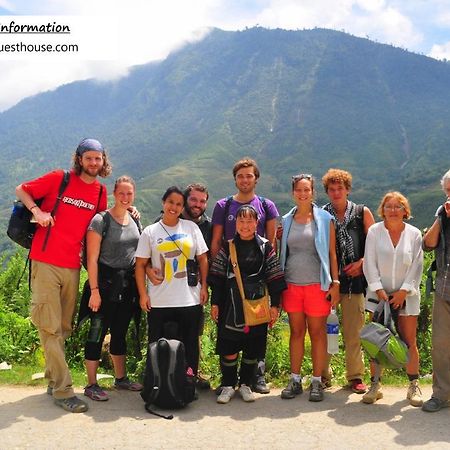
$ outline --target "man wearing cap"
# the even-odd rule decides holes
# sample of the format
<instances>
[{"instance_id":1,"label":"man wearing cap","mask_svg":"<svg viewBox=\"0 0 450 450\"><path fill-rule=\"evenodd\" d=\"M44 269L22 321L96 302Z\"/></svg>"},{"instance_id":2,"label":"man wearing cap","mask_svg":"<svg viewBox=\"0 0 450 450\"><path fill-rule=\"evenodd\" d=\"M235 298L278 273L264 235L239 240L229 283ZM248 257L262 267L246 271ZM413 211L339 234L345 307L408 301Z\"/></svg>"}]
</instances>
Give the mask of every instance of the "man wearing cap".
<instances>
[{"instance_id":1,"label":"man wearing cap","mask_svg":"<svg viewBox=\"0 0 450 450\"><path fill-rule=\"evenodd\" d=\"M31 320L38 330L46 361L46 370L45 375L49 382L47 393L52 394L56 404L66 410L74 413L85 412L88 408L87 404L74 395L71 376L65 359L64 342L71 332L80 274L82 244L87 227L96 212L105 210L107 206L107 189L97 180L97 176L106 177L112 172L107 156L101 143L94 139L82 139L73 156L73 164L68 183L61 196L54 217L51 213L57 201L58 192L64 176L64 170L52 171L36 179L20 184L16 189L16 195L33 214L37 225L30 252L32 300L31 309ZM35 204L37 199L42 199L40 205ZM91 290L99 288L91 285Z\"/></svg>"}]
</instances>

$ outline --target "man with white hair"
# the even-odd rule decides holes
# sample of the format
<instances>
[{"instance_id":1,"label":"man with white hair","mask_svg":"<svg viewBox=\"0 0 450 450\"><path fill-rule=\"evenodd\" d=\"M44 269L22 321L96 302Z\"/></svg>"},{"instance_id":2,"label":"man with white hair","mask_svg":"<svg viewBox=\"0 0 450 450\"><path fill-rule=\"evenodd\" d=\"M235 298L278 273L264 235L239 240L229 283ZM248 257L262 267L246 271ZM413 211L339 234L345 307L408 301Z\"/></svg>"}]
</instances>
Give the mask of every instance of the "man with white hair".
<instances>
[{"instance_id":1,"label":"man with white hair","mask_svg":"<svg viewBox=\"0 0 450 450\"><path fill-rule=\"evenodd\" d=\"M435 221L423 237L423 246L425 251L435 250L436 262L436 282L434 298L432 321L432 341L433 387L432 397L422 405L422 410L428 412L435 412L449 406L450 394L450 348L448 344L450 337L450 285L448 281L450 277L450 169L444 175L440 182L447 199L437 210Z\"/></svg>"}]
</instances>

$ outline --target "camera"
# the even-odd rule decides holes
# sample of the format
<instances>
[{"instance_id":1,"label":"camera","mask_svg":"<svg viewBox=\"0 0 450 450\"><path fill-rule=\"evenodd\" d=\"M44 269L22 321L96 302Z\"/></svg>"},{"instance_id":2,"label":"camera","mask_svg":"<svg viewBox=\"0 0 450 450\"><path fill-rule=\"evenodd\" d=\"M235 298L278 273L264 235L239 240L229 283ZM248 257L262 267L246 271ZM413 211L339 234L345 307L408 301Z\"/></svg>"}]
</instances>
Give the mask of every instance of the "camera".
<instances>
[{"instance_id":1,"label":"camera","mask_svg":"<svg viewBox=\"0 0 450 450\"><path fill-rule=\"evenodd\" d=\"M194 259L187 259L186 264L188 286L197 286L198 282L198 264L196 260Z\"/></svg>"}]
</instances>

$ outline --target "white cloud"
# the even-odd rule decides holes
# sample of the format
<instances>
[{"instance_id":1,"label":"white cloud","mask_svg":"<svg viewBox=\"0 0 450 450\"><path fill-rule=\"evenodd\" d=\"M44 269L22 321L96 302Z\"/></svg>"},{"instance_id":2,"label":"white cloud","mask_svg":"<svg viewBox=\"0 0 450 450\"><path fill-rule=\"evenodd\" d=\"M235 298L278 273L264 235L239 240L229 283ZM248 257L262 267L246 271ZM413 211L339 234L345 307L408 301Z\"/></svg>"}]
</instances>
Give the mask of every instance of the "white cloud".
<instances>
[{"instance_id":1,"label":"white cloud","mask_svg":"<svg viewBox=\"0 0 450 450\"><path fill-rule=\"evenodd\" d=\"M440 45L436 44L432 46L431 50L428 56L432 57L433 58L442 60L445 59L450 60L450 41Z\"/></svg>"},{"instance_id":2,"label":"white cloud","mask_svg":"<svg viewBox=\"0 0 450 450\"><path fill-rule=\"evenodd\" d=\"M118 43L110 44L118 46L118 61L101 63L90 62L43 64L28 62L21 64L9 61L0 63L0 110L11 106L22 97L72 81L91 77L112 78L123 75L129 66L164 58L170 51L186 42L202 38L210 26L231 30L257 25L274 28L298 29L320 27L344 30L357 36L368 36L374 40L428 53L430 48L433 56L446 52L447 44L431 46L450 40L450 36L441 34L438 40L432 41L433 27L429 25L439 17L440 26L450 26L450 0L243 0L37 0L0 0L0 6L21 15L65 15L98 16L99 20L106 15L119 17ZM426 40L428 47L423 49Z\"/></svg>"},{"instance_id":3,"label":"white cloud","mask_svg":"<svg viewBox=\"0 0 450 450\"><path fill-rule=\"evenodd\" d=\"M258 21L262 26L292 29L311 28L317 26L341 30L341 29L358 36L364 36L368 35L373 39L401 46L410 47L420 42L423 38L422 34L416 29L410 19L402 14L400 10L391 6L384 0L308 0L300 2L293 0L272 0L270 6L259 14Z\"/></svg>"},{"instance_id":4,"label":"white cloud","mask_svg":"<svg viewBox=\"0 0 450 450\"><path fill-rule=\"evenodd\" d=\"M446 11L436 16L436 24L440 26L449 27L450 25L450 11Z\"/></svg>"}]
</instances>

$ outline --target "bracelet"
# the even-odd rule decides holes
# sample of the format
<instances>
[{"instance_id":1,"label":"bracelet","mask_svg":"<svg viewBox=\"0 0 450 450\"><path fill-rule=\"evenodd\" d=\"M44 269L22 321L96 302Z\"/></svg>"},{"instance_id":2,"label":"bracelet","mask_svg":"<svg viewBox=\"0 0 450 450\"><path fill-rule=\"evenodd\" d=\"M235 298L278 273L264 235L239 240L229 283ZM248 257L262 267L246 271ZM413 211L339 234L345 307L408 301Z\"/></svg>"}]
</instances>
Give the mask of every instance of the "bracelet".
<instances>
[{"instance_id":1,"label":"bracelet","mask_svg":"<svg viewBox=\"0 0 450 450\"><path fill-rule=\"evenodd\" d=\"M99 290L99 287L97 286L95 287L91 287L90 289L91 291L95 290Z\"/></svg>"},{"instance_id":2,"label":"bracelet","mask_svg":"<svg viewBox=\"0 0 450 450\"><path fill-rule=\"evenodd\" d=\"M32 211L33 209L38 207L39 206L35 204L29 208L29 211Z\"/></svg>"},{"instance_id":3,"label":"bracelet","mask_svg":"<svg viewBox=\"0 0 450 450\"><path fill-rule=\"evenodd\" d=\"M335 284L340 285L341 284L339 280L332 280L332 283Z\"/></svg>"}]
</instances>

